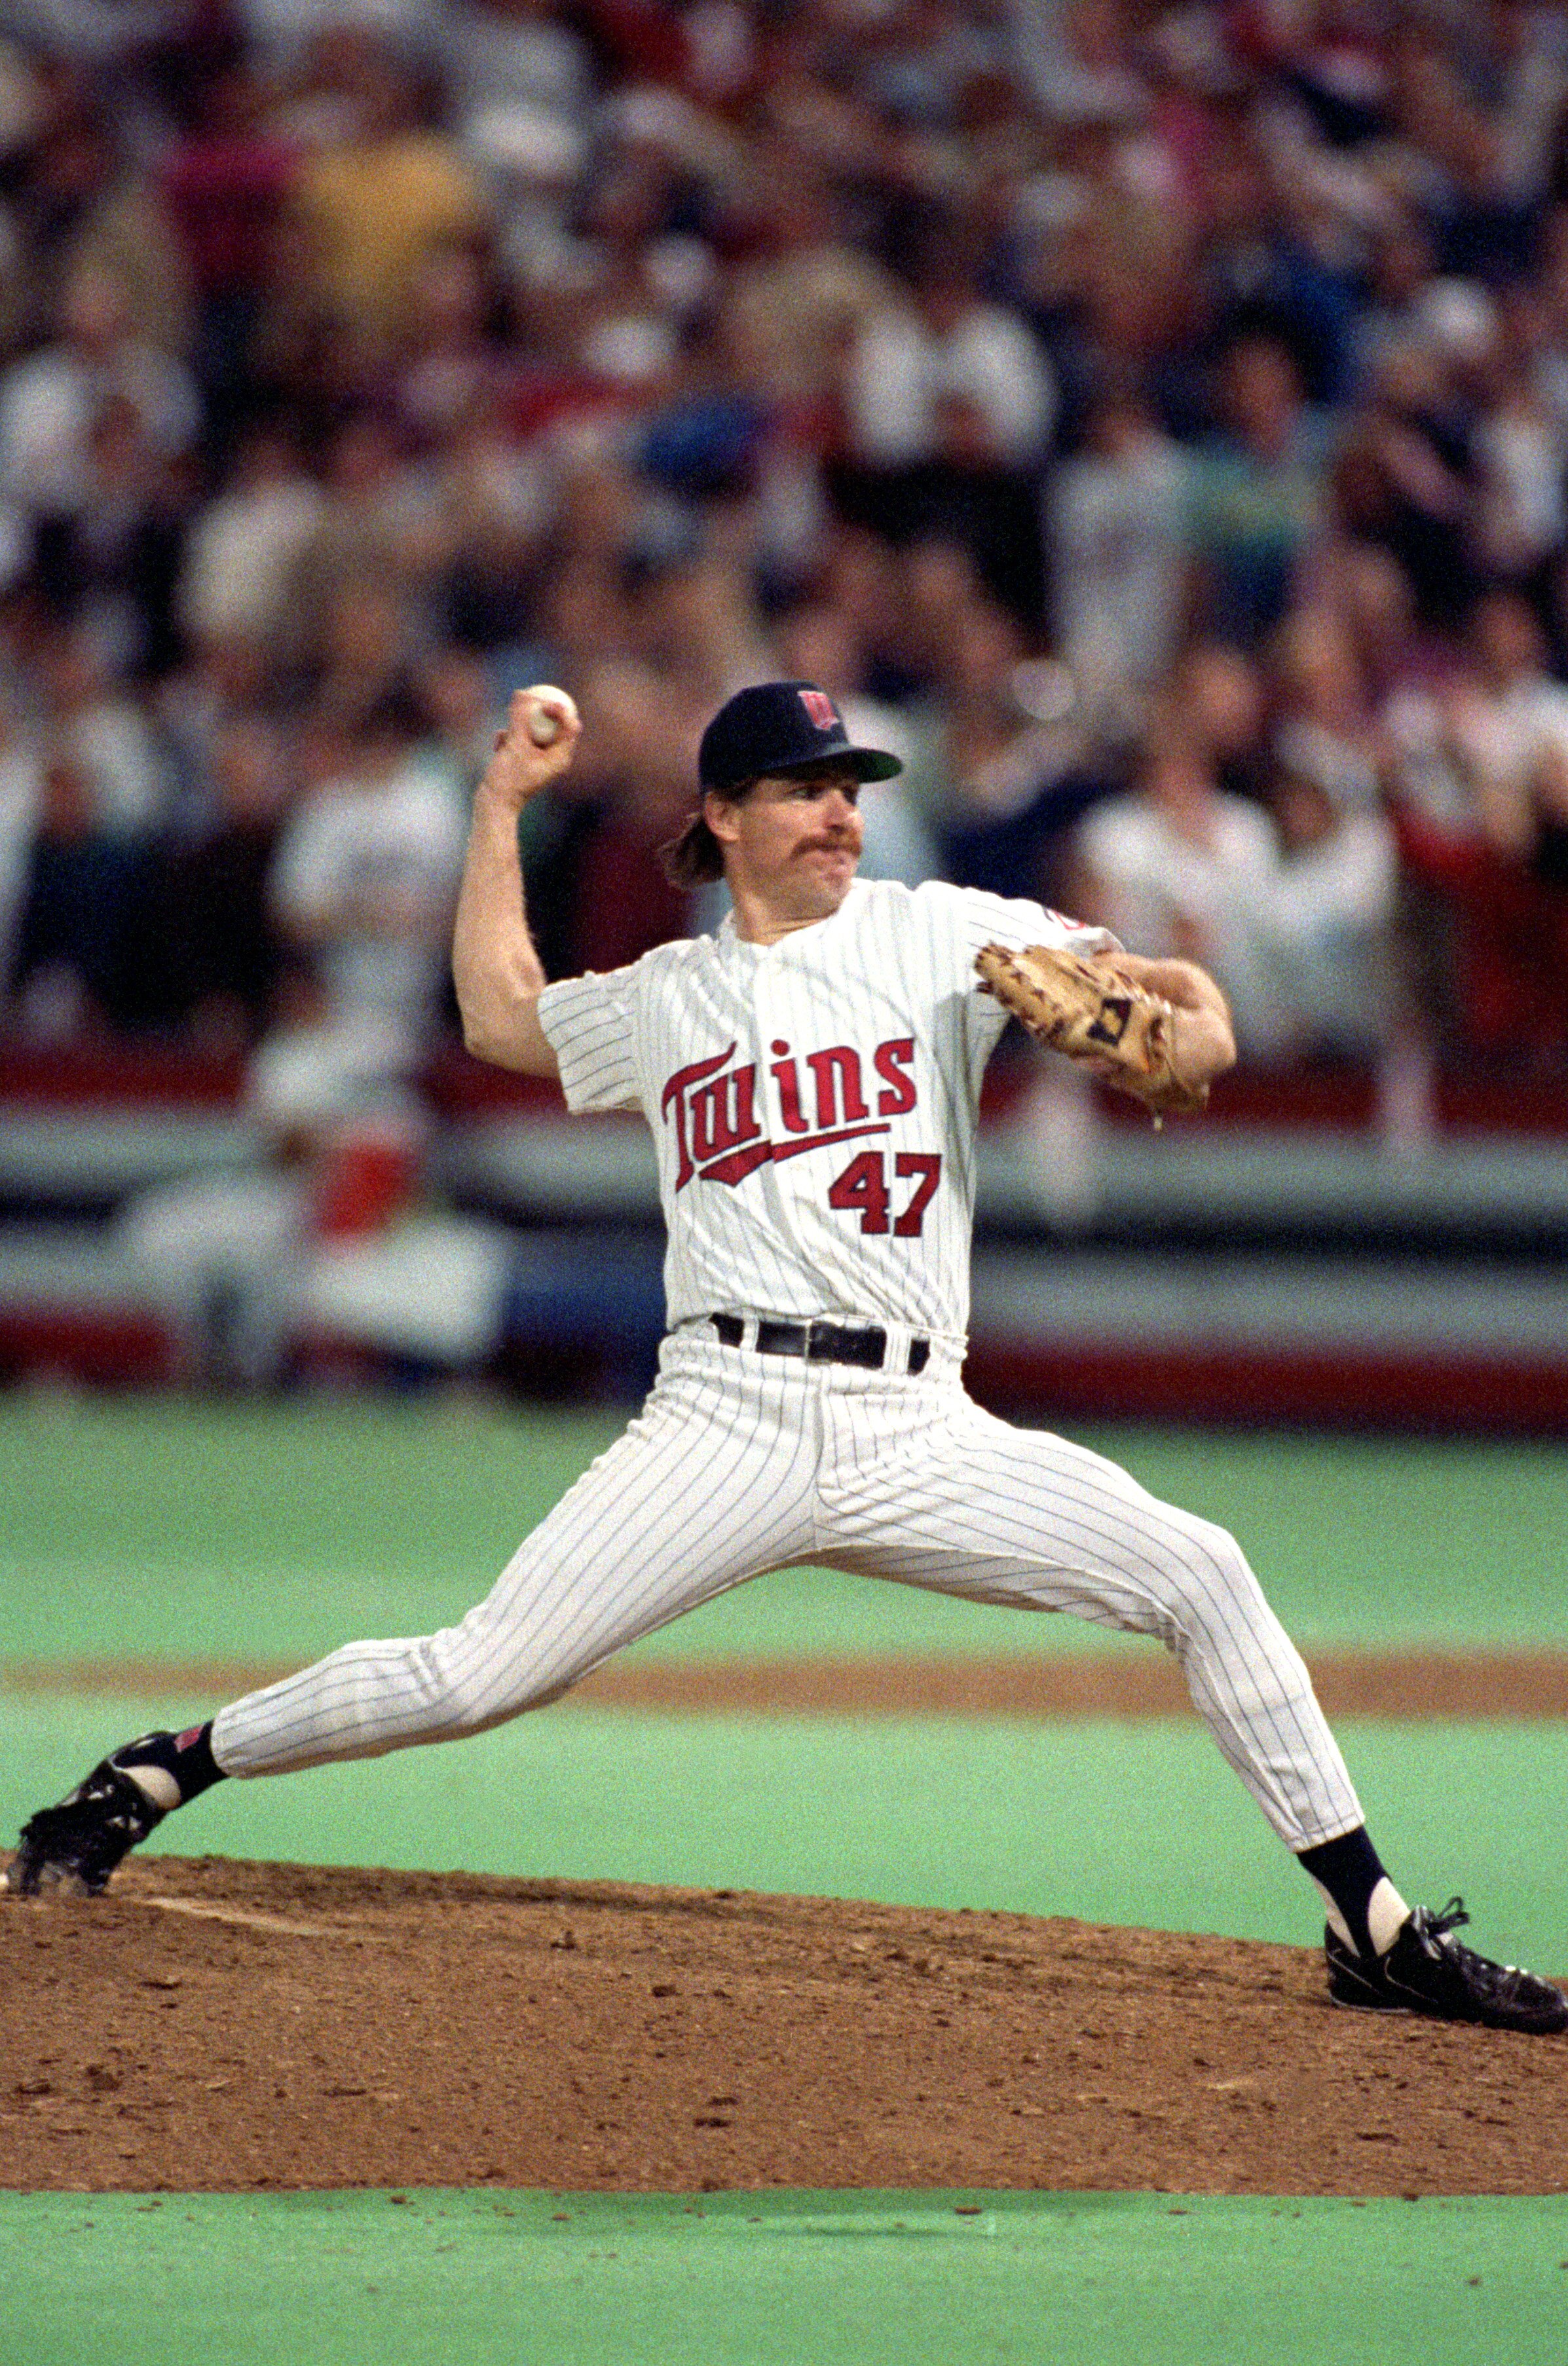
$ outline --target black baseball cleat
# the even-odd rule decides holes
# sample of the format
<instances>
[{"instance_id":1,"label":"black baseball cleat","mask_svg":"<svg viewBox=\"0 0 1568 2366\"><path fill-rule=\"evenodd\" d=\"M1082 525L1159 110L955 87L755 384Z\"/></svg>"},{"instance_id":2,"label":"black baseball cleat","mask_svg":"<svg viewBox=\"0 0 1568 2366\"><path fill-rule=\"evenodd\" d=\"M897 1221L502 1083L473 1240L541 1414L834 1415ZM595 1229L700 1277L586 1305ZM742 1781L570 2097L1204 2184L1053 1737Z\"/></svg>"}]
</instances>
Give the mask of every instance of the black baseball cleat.
<instances>
[{"instance_id":1,"label":"black baseball cleat","mask_svg":"<svg viewBox=\"0 0 1568 2366\"><path fill-rule=\"evenodd\" d=\"M1539 2034L1568 2031L1568 1995L1521 1967L1495 1964L1457 1942L1450 1933L1470 1920L1458 1896L1440 1910L1415 1908L1385 1955L1369 1960L1351 1950L1330 1927L1324 1935L1330 1996L1335 2004L1384 2012L1399 2012Z\"/></svg>"},{"instance_id":2,"label":"black baseball cleat","mask_svg":"<svg viewBox=\"0 0 1568 2366\"><path fill-rule=\"evenodd\" d=\"M100 1763L62 1802L33 1814L22 1829L17 1852L4 1879L9 1893L31 1898L49 1891L89 1897L102 1892L123 1857L155 1828L165 1812L111 1757Z\"/></svg>"}]
</instances>

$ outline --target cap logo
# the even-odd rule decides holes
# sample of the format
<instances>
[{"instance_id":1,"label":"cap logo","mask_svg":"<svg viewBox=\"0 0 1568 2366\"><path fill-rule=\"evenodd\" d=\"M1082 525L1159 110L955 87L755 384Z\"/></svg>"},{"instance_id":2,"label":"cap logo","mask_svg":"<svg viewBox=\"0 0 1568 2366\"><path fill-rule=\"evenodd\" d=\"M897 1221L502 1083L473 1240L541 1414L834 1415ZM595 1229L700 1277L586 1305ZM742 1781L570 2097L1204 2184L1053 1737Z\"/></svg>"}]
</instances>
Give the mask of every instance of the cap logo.
<instances>
[{"instance_id":1,"label":"cap logo","mask_svg":"<svg viewBox=\"0 0 1568 2366\"><path fill-rule=\"evenodd\" d=\"M830 730L838 725L839 718L831 700L818 689L800 689L797 693L811 721L818 730Z\"/></svg>"}]
</instances>

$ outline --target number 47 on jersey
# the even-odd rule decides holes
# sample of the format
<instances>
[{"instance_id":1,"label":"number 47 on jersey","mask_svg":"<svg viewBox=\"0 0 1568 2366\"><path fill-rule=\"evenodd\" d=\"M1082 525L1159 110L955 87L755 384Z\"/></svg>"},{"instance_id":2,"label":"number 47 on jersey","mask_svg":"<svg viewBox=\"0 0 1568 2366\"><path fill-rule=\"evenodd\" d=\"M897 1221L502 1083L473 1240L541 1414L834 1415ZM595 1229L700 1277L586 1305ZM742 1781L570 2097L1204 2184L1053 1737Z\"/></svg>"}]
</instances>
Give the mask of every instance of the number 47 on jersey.
<instances>
[{"instance_id":1,"label":"number 47 on jersey","mask_svg":"<svg viewBox=\"0 0 1568 2366\"><path fill-rule=\"evenodd\" d=\"M860 1231L865 1234L889 1234L902 1238L920 1237L927 1209L939 1186L942 1167L941 1154L898 1153L893 1157L894 1185L912 1180L914 1189L895 1215L893 1211L886 1152L869 1151L859 1154L829 1188L828 1205L835 1210L860 1213Z\"/></svg>"}]
</instances>

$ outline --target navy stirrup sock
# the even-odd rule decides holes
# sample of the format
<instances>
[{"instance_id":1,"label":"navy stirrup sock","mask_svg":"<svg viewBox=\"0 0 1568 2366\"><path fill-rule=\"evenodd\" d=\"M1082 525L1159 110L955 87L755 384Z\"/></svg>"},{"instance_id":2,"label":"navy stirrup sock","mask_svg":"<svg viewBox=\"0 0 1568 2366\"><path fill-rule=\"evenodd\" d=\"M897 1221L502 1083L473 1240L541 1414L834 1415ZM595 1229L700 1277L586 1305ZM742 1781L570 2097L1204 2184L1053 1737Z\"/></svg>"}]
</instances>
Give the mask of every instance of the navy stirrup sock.
<instances>
[{"instance_id":1,"label":"navy stirrup sock","mask_svg":"<svg viewBox=\"0 0 1568 2366\"><path fill-rule=\"evenodd\" d=\"M187 1802L225 1777L210 1749L211 1720L180 1733L156 1732L141 1737L112 1752L112 1764L136 1781L155 1807L165 1813Z\"/></svg>"},{"instance_id":2,"label":"navy stirrup sock","mask_svg":"<svg viewBox=\"0 0 1568 2366\"><path fill-rule=\"evenodd\" d=\"M1409 1910L1389 1878L1363 1825L1331 1841L1297 1853L1299 1861L1324 1896L1329 1921L1359 1955L1371 1958L1386 1954Z\"/></svg>"}]
</instances>

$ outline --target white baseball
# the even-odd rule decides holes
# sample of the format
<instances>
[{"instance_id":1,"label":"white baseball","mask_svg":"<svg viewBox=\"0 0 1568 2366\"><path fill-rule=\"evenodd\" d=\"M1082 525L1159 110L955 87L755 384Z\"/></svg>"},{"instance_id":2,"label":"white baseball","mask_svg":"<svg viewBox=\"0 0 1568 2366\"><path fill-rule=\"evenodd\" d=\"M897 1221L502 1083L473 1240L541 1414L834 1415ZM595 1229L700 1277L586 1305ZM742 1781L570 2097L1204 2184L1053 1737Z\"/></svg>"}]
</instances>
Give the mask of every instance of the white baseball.
<instances>
[{"instance_id":1,"label":"white baseball","mask_svg":"<svg viewBox=\"0 0 1568 2366\"><path fill-rule=\"evenodd\" d=\"M557 738L563 726L577 723L578 712L574 702L569 693L554 685L534 686L526 694L528 705L527 728L530 738L538 747L547 747Z\"/></svg>"}]
</instances>

